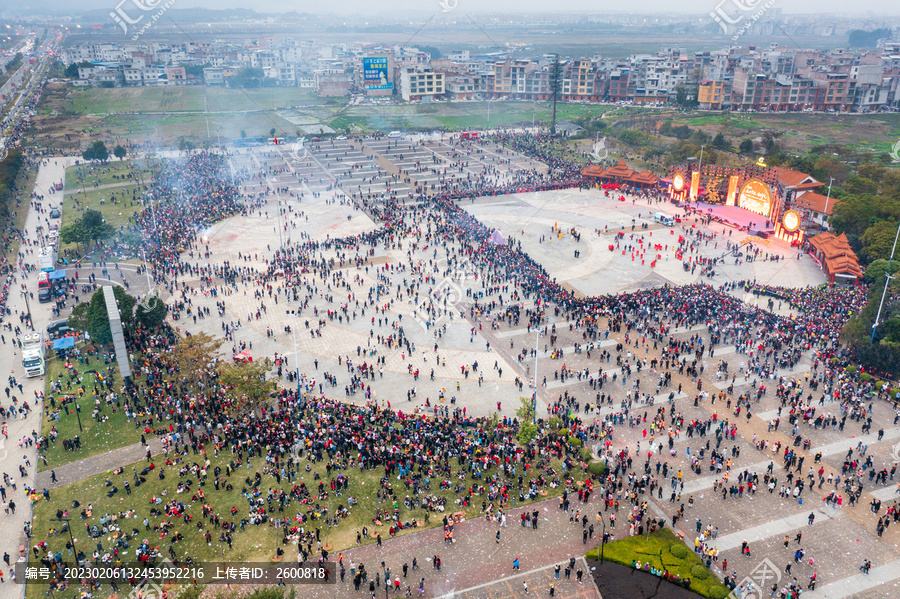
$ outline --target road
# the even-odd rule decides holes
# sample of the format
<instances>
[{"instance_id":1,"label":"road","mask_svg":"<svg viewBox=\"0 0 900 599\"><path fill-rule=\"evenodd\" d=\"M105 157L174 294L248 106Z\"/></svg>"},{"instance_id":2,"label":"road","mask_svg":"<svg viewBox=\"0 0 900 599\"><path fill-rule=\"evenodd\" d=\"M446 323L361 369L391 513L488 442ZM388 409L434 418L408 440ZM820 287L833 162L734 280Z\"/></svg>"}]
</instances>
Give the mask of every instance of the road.
<instances>
[{"instance_id":1,"label":"road","mask_svg":"<svg viewBox=\"0 0 900 599\"><path fill-rule=\"evenodd\" d=\"M7 420L8 438L0 437L0 472L8 474L17 481L17 488L6 487L7 501L14 501L16 505L15 514L1 514L3 533L0 537L0 553L8 553L13 561L18 558L20 545L27 545L28 540L24 533L24 524L31 520L32 509L24 488L34 484L37 467L37 458L34 446L26 447L20 445L19 441L40 430L40 405L28 417ZM19 352L11 349L13 332L3 329L6 344L0 354L0 369L23 385L23 390L19 397L20 401L27 400L33 405L35 393L44 391L44 377L26 378ZM10 287L11 291L6 305L12 312L2 320L4 325L21 326L20 315L26 311L26 302L20 289L22 284L31 292L37 288L37 273L23 274L20 269ZM40 189L47 189L52 182L64 179L65 165L74 163L74 158L68 159L51 159L39 170L36 186ZM44 329L52 318L50 304L42 304L36 301L36 292L34 300L29 295L29 303L35 330ZM7 584L0 584L0 599L10 599L22 597L24 587L10 584L7 577ZM34 232L44 217L33 208L29 208L24 227L25 233ZM23 244L19 254L19 262L36 263L35 255L25 256L24 252L29 246ZM61 195L50 196L44 203L45 208L56 205ZM25 467L26 477L21 476L19 466ZM7 569L3 563L0 568ZM26 465L26 457L30 465Z\"/></svg>"},{"instance_id":2,"label":"road","mask_svg":"<svg viewBox=\"0 0 900 599\"><path fill-rule=\"evenodd\" d=\"M44 75L51 61L60 47L63 39L62 34L54 30L38 29L26 43L23 55L23 63L19 69L6 83L0 91L0 96L5 97L0 102L0 158L5 157L8 150L16 144L19 135L24 129L33 113L33 106L44 82ZM44 39L38 48L32 48L33 44L39 38ZM34 63L30 62L34 53Z\"/></svg>"}]
</instances>

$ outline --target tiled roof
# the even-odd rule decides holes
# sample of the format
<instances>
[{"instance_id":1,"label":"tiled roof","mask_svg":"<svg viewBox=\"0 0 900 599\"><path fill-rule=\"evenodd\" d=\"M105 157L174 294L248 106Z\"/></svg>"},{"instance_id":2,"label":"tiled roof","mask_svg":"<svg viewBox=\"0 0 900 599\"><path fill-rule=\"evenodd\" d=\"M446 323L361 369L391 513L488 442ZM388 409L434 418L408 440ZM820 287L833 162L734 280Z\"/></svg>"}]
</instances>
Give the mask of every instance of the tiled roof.
<instances>
[{"instance_id":1,"label":"tiled roof","mask_svg":"<svg viewBox=\"0 0 900 599\"><path fill-rule=\"evenodd\" d=\"M824 213L830 217L833 213L833 209L838 200L832 197L828 199L828 196L813 192L806 192L799 196L794 202L794 206L800 208L819 213ZM827 202L827 211L826 209Z\"/></svg>"}]
</instances>

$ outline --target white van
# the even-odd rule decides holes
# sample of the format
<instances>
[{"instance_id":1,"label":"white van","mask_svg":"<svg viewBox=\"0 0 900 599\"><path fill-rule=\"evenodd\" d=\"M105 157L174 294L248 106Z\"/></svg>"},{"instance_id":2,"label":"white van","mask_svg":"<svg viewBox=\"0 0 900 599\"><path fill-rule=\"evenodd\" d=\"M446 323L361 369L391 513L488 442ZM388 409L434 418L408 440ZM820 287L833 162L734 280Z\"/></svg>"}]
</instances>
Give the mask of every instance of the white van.
<instances>
[{"instance_id":1,"label":"white van","mask_svg":"<svg viewBox=\"0 0 900 599\"><path fill-rule=\"evenodd\" d=\"M654 217L655 221L665 226L673 226L675 222L673 217L670 216L663 213L657 213Z\"/></svg>"},{"instance_id":2,"label":"white van","mask_svg":"<svg viewBox=\"0 0 900 599\"><path fill-rule=\"evenodd\" d=\"M399 131L393 131L388 134L387 135L388 138L398 138L402 137L402 133Z\"/></svg>"}]
</instances>

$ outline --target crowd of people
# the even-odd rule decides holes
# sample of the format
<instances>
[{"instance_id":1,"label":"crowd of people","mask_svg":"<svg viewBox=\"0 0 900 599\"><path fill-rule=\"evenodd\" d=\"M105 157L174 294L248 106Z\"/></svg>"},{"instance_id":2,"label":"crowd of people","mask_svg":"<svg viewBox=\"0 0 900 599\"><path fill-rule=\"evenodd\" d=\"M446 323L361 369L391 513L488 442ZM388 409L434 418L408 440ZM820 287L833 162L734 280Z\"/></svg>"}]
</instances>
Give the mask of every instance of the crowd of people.
<instances>
[{"instance_id":1,"label":"crowd of people","mask_svg":"<svg viewBox=\"0 0 900 599\"><path fill-rule=\"evenodd\" d=\"M218 386L204 387L216 378L215 367L201 362L191 374L180 373L172 349L180 342L172 330L136 330L129 345L144 358L134 367L138 383L115 395L114 402L140 426L164 439L165 456L151 456L142 472L110 474L107 486L113 497L152 475L203 509L190 511L172 496L146 506L129 506L144 524L104 546L102 521L118 514L82 515L87 534L98 541L92 559L114 562L124 543L153 532L160 538L159 548L147 542L143 553L183 560L181 526L193 526L229 545L249 526L277 528L281 553L295 542L303 559L327 559L322 530L340 524L359 504L346 490L356 477L372 469L383 473L375 490L379 507L365 518L386 535L440 521L449 528L456 512L478 508L481 513L498 515L561 487L589 502L594 486L607 509L630 503L625 523L634 534L648 524L648 495L661 495L669 479L677 502L683 477L658 460L680 434L715 437L716 445L691 456L691 469L729 472L734 449L720 447L736 438L736 424L723 419L687 420L673 407L660 407L651 422L635 414L635 405L649 394L621 392L621 411L592 421L568 393L550 406L567 431L565 437L546 426L530 444L518 442L518 420L467 416L462 408L434 410L434 417L392 408L380 402L347 403L325 395L337 378L326 373L324 388L305 378L305 394L281 388L266 408L250 412ZM416 350L397 320L392 301L409 299L434 282L436 274L461 266L476 274L484 292L461 311L473 320L550 331L549 314L569 322L569 332L579 331L586 346L618 333L626 338L615 350L623 379L646 368L660 376L659 388L673 386L669 372L690 376L703 400L700 358L714 355L716 345L730 344L747 360L746 373L759 379L751 387L761 395L768 380L786 408L821 427L824 423L796 383L774 373L796 364L807 350L816 356L809 387L865 426L867 384L843 369L852 358L838 341L843 322L865 304L865 293L824 288L793 290L742 282L715 287L704 284L660 287L594 297L579 297L562 285L513 240L505 245L490 242L492 231L459 206L461 200L476 196L581 186L580 167L543 136L499 134L495 141L550 168L486 187L457 180L408 202L391 193L353 198L355 207L368 213L378 225L373 231L316 241L306 237L272 252L262 268L229 262L212 265L201 233L210 225L229 216L261 210L266 194L241 192L241 171L233 182L224 156L201 151L167 163L151 183L144 210L137 215L154 275L169 287L173 313L210 316L191 304L198 289L216 295L221 318L227 296L241 289L253 291L260 304L256 319L271 297L295 308L313 335L331 319L371 318L381 348L411 353ZM644 427L659 438L654 476L651 457L611 443L618 428L627 421L631 428ZM351 386L369 391L384 357L346 357ZM742 473L734 481L725 476L715 491L733 499L771 484L769 474ZM576 473L583 454L568 439L590 446L598 444L610 470L591 481ZM788 317L741 301L733 294L739 288L790 303L796 314ZM375 266L370 257L381 247L407 251L408 261ZM64 538L42 540L42 561L61 560ZM229 510L208 509L204 494L234 497ZM377 282L367 288L352 276L352 267L372 269ZM433 317L457 309L430 298L423 311ZM675 338L675 330L700 326L709 332L686 341ZM425 265L412 254L426 249L447 266ZM601 394L604 372L597 372L597 411L612 391ZM736 400L737 415L754 400L749 393ZM298 477L316 467L315 481L300 481ZM647 359L651 344L660 357ZM856 475L854 493L865 483ZM41 438L41 447L60 441ZM357 540L372 538L364 528Z\"/></svg>"}]
</instances>

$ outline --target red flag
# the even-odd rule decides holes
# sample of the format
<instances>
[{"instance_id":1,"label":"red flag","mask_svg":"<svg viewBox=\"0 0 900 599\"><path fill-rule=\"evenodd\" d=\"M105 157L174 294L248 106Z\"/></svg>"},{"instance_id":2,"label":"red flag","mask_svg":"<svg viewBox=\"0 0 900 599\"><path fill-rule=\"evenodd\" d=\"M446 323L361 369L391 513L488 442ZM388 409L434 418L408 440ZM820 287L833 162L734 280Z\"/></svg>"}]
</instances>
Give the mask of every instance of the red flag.
<instances>
[{"instance_id":1,"label":"red flag","mask_svg":"<svg viewBox=\"0 0 900 599\"><path fill-rule=\"evenodd\" d=\"M278 145L278 142L277 137L274 137L273 140L274 140L274 144L277 145Z\"/></svg>"}]
</instances>

